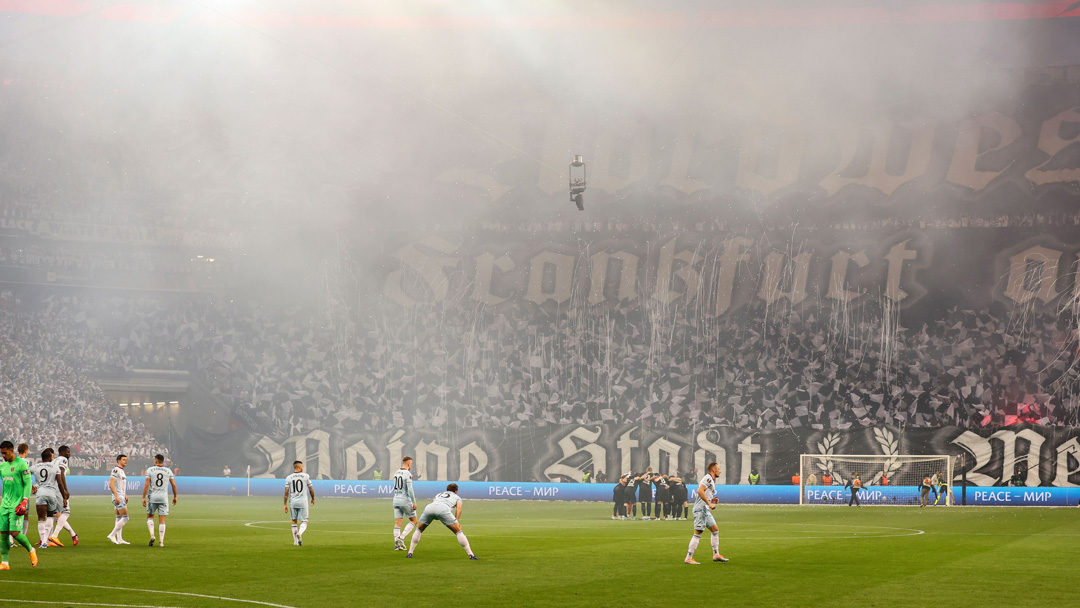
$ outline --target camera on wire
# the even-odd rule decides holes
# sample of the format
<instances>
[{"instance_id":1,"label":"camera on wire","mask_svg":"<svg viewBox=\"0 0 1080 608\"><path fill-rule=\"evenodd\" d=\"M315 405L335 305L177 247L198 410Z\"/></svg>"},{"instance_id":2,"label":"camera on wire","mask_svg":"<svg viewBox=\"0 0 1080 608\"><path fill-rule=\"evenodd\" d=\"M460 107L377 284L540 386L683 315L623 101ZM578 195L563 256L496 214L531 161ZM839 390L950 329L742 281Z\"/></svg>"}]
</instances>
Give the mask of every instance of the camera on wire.
<instances>
[{"instance_id":1,"label":"camera on wire","mask_svg":"<svg viewBox=\"0 0 1080 608\"><path fill-rule=\"evenodd\" d=\"M580 211L584 211L583 193L586 189L587 184L586 177L586 167L581 155L575 155L570 165L569 172L569 187L570 197Z\"/></svg>"}]
</instances>

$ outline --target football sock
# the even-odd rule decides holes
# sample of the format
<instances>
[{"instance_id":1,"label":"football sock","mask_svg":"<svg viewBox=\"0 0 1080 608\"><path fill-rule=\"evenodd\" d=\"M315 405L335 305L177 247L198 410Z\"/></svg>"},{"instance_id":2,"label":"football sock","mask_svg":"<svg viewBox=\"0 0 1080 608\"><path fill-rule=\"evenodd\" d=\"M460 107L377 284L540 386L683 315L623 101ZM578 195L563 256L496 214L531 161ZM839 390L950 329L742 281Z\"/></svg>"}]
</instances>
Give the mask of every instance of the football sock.
<instances>
[{"instance_id":1,"label":"football sock","mask_svg":"<svg viewBox=\"0 0 1080 608\"><path fill-rule=\"evenodd\" d=\"M154 522L152 518L147 518L146 522L147 526L151 539L155 538L154 526Z\"/></svg>"},{"instance_id":2,"label":"football sock","mask_svg":"<svg viewBox=\"0 0 1080 608\"><path fill-rule=\"evenodd\" d=\"M299 523L299 525L297 535L302 541L302 537L307 528L307 521L303 521Z\"/></svg>"},{"instance_id":3,"label":"football sock","mask_svg":"<svg viewBox=\"0 0 1080 608\"><path fill-rule=\"evenodd\" d=\"M76 534L73 529L68 522L70 514L65 512L60 514L57 520L56 527L57 532L62 529L65 529L73 536L77 535Z\"/></svg>"},{"instance_id":4,"label":"football sock","mask_svg":"<svg viewBox=\"0 0 1080 608\"><path fill-rule=\"evenodd\" d=\"M120 528L121 524L120 525L121 516L115 516L115 522L113 530L110 532L110 536L115 537Z\"/></svg>"},{"instance_id":5,"label":"football sock","mask_svg":"<svg viewBox=\"0 0 1080 608\"><path fill-rule=\"evenodd\" d=\"M400 532L401 528L398 526L393 527L393 532L395 541L399 539L401 536Z\"/></svg>"},{"instance_id":6,"label":"football sock","mask_svg":"<svg viewBox=\"0 0 1080 608\"><path fill-rule=\"evenodd\" d=\"M297 542L298 538L297 533L297 528L298 528L296 524L292 524L291 527L292 534L294 542L294 543Z\"/></svg>"},{"instance_id":7,"label":"football sock","mask_svg":"<svg viewBox=\"0 0 1080 608\"><path fill-rule=\"evenodd\" d=\"M27 515L24 519L22 528L22 532L24 535L28 534L29 528L29 515Z\"/></svg>"},{"instance_id":8,"label":"football sock","mask_svg":"<svg viewBox=\"0 0 1080 608\"><path fill-rule=\"evenodd\" d=\"M46 543L48 536L45 520L38 520L38 530L39 538L42 543Z\"/></svg>"},{"instance_id":9,"label":"football sock","mask_svg":"<svg viewBox=\"0 0 1080 608\"><path fill-rule=\"evenodd\" d=\"M413 553L419 542L422 534L422 531L418 529L413 534L411 540L410 547L408 553Z\"/></svg>"},{"instance_id":10,"label":"football sock","mask_svg":"<svg viewBox=\"0 0 1080 608\"><path fill-rule=\"evenodd\" d=\"M400 537L402 539L406 538L413 530L416 527L410 522L406 524L406 525L403 531L401 532Z\"/></svg>"},{"instance_id":11,"label":"football sock","mask_svg":"<svg viewBox=\"0 0 1080 608\"><path fill-rule=\"evenodd\" d=\"M637 503L634 503L632 506L632 511L633 517L636 517L637 515Z\"/></svg>"},{"instance_id":12,"label":"football sock","mask_svg":"<svg viewBox=\"0 0 1080 608\"><path fill-rule=\"evenodd\" d=\"M719 556L719 532L713 532L711 536L711 544L713 552L713 556Z\"/></svg>"},{"instance_id":13,"label":"football sock","mask_svg":"<svg viewBox=\"0 0 1080 608\"><path fill-rule=\"evenodd\" d=\"M158 528L159 532L159 541L163 544L164 540L166 529L166 524L164 523L160 523Z\"/></svg>"},{"instance_id":14,"label":"football sock","mask_svg":"<svg viewBox=\"0 0 1080 608\"><path fill-rule=\"evenodd\" d=\"M464 533L459 531L456 535L459 545L463 547L468 555L473 555L471 548L467 539Z\"/></svg>"},{"instance_id":15,"label":"football sock","mask_svg":"<svg viewBox=\"0 0 1080 608\"><path fill-rule=\"evenodd\" d=\"M21 545L29 551L33 550L31 543L25 534L21 533L15 536L15 540Z\"/></svg>"},{"instance_id":16,"label":"football sock","mask_svg":"<svg viewBox=\"0 0 1080 608\"><path fill-rule=\"evenodd\" d=\"M695 552L699 544L701 537L700 535L695 533L692 537L690 541L688 550L687 559L692 559Z\"/></svg>"},{"instance_id":17,"label":"football sock","mask_svg":"<svg viewBox=\"0 0 1080 608\"><path fill-rule=\"evenodd\" d=\"M6 535L0 536L3 542L0 542L0 561L6 564L9 560L10 545L8 541L10 535L4 534Z\"/></svg>"},{"instance_id":18,"label":"football sock","mask_svg":"<svg viewBox=\"0 0 1080 608\"><path fill-rule=\"evenodd\" d=\"M122 533L124 527L129 520L129 518L127 515L123 515L118 519L117 524L116 538L119 540L123 540Z\"/></svg>"}]
</instances>

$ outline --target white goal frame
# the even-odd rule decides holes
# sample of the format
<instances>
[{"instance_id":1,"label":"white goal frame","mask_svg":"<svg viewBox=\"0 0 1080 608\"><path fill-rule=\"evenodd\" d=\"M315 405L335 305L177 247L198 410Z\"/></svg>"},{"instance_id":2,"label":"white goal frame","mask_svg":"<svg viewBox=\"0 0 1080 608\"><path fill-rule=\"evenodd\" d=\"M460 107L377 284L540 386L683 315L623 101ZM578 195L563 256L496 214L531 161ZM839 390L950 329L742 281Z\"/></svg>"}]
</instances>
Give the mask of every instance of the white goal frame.
<instances>
[{"instance_id":1,"label":"white goal frame","mask_svg":"<svg viewBox=\"0 0 1080 608\"><path fill-rule=\"evenodd\" d=\"M870 505L915 506L919 504L920 489L923 479L941 471L947 490L940 496L945 498L945 506L954 506L956 502L953 491L954 471L954 457L947 455L893 455L801 454L799 469L799 504L847 505L851 490L844 489L852 474L859 473L864 490L859 493L861 503ZM820 481L826 472L832 476L831 487L826 486ZM811 474L817 477L818 484L809 484ZM887 475L888 483L882 484L882 474Z\"/></svg>"}]
</instances>

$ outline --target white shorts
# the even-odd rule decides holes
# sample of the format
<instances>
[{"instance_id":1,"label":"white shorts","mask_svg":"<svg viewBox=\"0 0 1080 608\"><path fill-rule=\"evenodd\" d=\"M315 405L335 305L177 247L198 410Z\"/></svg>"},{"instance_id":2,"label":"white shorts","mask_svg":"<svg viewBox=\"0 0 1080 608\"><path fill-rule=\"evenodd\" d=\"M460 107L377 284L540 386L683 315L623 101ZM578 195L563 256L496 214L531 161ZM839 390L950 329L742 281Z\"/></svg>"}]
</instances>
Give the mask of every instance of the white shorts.
<instances>
[{"instance_id":1,"label":"white shorts","mask_svg":"<svg viewBox=\"0 0 1080 608\"><path fill-rule=\"evenodd\" d=\"M447 526L457 523L457 519L450 507L444 504L433 503L426 506L419 519L420 524L428 525L437 519Z\"/></svg>"},{"instance_id":2,"label":"white shorts","mask_svg":"<svg viewBox=\"0 0 1080 608\"><path fill-rule=\"evenodd\" d=\"M114 510L121 510L127 508L127 496L121 496L119 501L113 500Z\"/></svg>"},{"instance_id":3,"label":"white shorts","mask_svg":"<svg viewBox=\"0 0 1080 608\"><path fill-rule=\"evenodd\" d=\"M400 502L395 499L393 506L395 515L395 519L411 519L416 517L416 511L413 507L414 503L406 502Z\"/></svg>"},{"instance_id":4,"label":"white shorts","mask_svg":"<svg viewBox=\"0 0 1080 608\"><path fill-rule=\"evenodd\" d=\"M693 510L694 520L694 530L707 530L717 525L711 510L707 506L701 505L699 506L695 506Z\"/></svg>"},{"instance_id":5,"label":"white shorts","mask_svg":"<svg viewBox=\"0 0 1080 608\"><path fill-rule=\"evenodd\" d=\"M159 501L147 501L147 515L154 515L169 516L169 502L167 500L163 502Z\"/></svg>"},{"instance_id":6,"label":"white shorts","mask_svg":"<svg viewBox=\"0 0 1080 608\"><path fill-rule=\"evenodd\" d=\"M290 519L298 522L303 521L308 521L308 513L309 509L307 505L301 506L290 506Z\"/></svg>"},{"instance_id":7,"label":"white shorts","mask_svg":"<svg viewBox=\"0 0 1080 608\"><path fill-rule=\"evenodd\" d=\"M43 491L40 488L36 496L35 505L47 505L47 512L50 516L57 513L61 512L63 508L63 503L62 496L58 493Z\"/></svg>"}]
</instances>

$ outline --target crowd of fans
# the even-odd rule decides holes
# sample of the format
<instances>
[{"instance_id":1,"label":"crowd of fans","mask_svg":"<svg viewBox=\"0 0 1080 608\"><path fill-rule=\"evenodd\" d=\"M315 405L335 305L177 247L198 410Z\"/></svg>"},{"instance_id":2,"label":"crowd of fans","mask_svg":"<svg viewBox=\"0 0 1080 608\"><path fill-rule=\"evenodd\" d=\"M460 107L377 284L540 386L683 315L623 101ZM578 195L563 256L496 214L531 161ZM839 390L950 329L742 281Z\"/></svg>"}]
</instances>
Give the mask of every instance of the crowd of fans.
<instances>
[{"instance_id":1,"label":"crowd of fans","mask_svg":"<svg viewBox=\"0 0 1080 608\"><path fill-rule=\"evenodd\" d=\"M201 204L197 201L186 201L182 205L167 197L140 197L130 201L110 199L75 199L41 198L33 193L27 192L3 197L0 201L0 219L15 219L90 224L129 225L141 225L168 228L188 228L219 231L233 230L234 221L222 214L217 201L207 199Z\"/></svg>"},{"instance_id":2,"label":"crowd of fans","mask_svg":"<svg viewBox=\"0 0 1080 608\"><path fill-rule=\"evenodd\" d=\"M0 265L6 265L57 271L74 271L94 273L103 272L131 272L169 274L187 274L206 269L207 263L214 263L219 267L226 263L220 257L211 262L204 256L194 256L183 249L165 248L134 248L115 245L100 246L67 244L54 241L30 244L14 241L0 241Z\"/></svg>"},{"instance_id":3,"label":"crowd of fans","mask_svg":"<svg viewBox=\"0 0 1080 608\"><path fill-rule=\"evenodd\" d=\"M202 379L244 421L265 433L300 434L317 428L356 431L406 427L457 428L612 422L691 430L696 426L723 425L757 429L800 427L843 429L858 425L979 426L1025 421L1047 424L1077 423L1076 334L1072 317L1030 314L1005 318L955 309L944 318L907 327L881 315L820 312L746 310L719 319L645 307L580 307L552 317L525 309L487 310L424 306L383 313L328 315L299 309L275 310L207 297L170 301L154 298L51 298L22 304L21 310L35 310L33 325L60 360L97 370L135 368L188 369Z\"/></svg>"},{"instance_id":4,"label":"crowd of fans","mask_svg":"<svg viewBox=\"0 0 1080 608\"><path fill-rule=\"evenodd\" d=\"M141 200L124 203L120 201L79 201L65 204L50 200L45 201L26 196L0 197L0 229L48 238L150 245L214 248L236 248L242 241L236 220L224 219L222 213L216 212L215 201L206 201L199 205L150 205Z\"/></svg>"},{"instance_id":5,"label":"crowd of fans","mask_svg":"<svg viewBox=\"0 0 1080 608\"><path fill-rule=\"evenodd\" d=\"M89 375L87 364L94 364L97 352L86 340L86 336L71 323L54 324L57 318L53 311L27 309L15 310L13 294L0 294L0 415L6 436L29 444L33 451L65 444L71 446L74 463L81 468L103 468L119 449L136 458L146 459L165 449L144 427L110 404L105 394Z\"/></svg>"}]
</instances>

